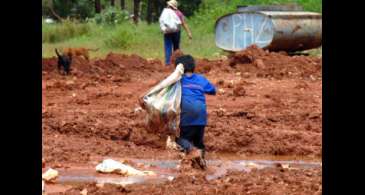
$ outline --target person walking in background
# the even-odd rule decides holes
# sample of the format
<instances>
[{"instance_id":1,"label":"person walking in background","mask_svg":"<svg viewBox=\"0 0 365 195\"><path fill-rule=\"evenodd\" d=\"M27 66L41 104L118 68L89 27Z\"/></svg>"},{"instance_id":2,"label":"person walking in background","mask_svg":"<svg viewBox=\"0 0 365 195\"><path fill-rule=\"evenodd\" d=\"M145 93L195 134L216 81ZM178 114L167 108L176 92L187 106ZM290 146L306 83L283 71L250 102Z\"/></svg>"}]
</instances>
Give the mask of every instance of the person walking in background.
<instances>
[{"instance_id":1,"label":"person walking in background","mask_svg":"<svg viewBox=\"0 0 365 195\"><path fill-rule=\"evenodd\" d=\"M192 35L190 30L186 22L185 23L185 18L183 14L179 9L178 11L178 2L175 0L171 0L167 2L167 7L163 10L159 19L161 29L164 34L164 39L165 61L165 65L170 65L171 63L171 58L172 52L177 50L180 49L180 44L181 24L183 27L186 31L188 35L189 39L192 39Z\"/></svg>"}]
</instances>

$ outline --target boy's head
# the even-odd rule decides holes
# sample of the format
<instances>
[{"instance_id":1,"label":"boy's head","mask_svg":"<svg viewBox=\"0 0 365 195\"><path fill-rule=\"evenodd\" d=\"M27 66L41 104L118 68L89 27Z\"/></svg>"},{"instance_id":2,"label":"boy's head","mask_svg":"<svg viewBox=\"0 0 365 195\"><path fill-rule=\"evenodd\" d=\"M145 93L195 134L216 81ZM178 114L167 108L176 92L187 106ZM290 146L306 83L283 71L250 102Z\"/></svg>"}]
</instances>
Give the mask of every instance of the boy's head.
<instances>
[{"instance_id":1,"label":"boy's head","mask_svg":"<svg viewBox=\"0 0 365 195\"><path fill-rule=\"evenodd\" d=\"M175 65L177 65L181 63L183 64L184 68L184 73L190 72L193 73L195 69L195 62L194 58L190 55L183 55L181 56L176 58L175 63Z\"/></svg>"}]
</instances>

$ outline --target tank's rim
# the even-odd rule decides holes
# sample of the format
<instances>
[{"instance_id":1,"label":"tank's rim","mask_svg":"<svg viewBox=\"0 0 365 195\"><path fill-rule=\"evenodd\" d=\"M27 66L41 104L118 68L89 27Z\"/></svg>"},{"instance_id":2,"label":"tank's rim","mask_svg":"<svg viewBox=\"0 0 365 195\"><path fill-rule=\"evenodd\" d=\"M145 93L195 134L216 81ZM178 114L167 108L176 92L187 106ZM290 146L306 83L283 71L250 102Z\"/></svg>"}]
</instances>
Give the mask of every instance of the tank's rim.
<instances>
[{"instance_id":1,"label":"tank's rim","mask_svg":"<svg viewBox=\"0 0 365 195\"><path fill-rule=\"evenodd\" d=\"M322 19L322 15L321 14L316 12L298 11L257 11L273 19L279 18L290 19ZM244 12L238 12L241 13L246 13Z\"/></svg>"},{"instance_id":2,"label":"tank's rim","mask_svg":"<svg viewBox=\"0 0 365 195\"><path fill-rule=\"evenodd\" d=\"M237 14L248 13L255 14L259 14L264 15L270 18L281 18L292 19L303 18L303 15L307 14L307 18L316 19L322 19L322 15L321 14L316 12L298 11L243 11L241 12L235 12L226 14L218 18L215 23L214 28L215 29L216 29L218 22L223 18L230 15ZM289 16L288 15L288 14L294 14Z\"/></svg>"},{"instance_id":3,"label":"tank's rim","mask_svg":"<svg viewBox=\"0 0 365 195\"><path fill-rule=\"evenodd\" d=\"M268 5L264 4L258 5L238 5L236 6L237 12L246 12L244 11L239 11L240 8L245 8L249 7L256 8L267 8L271 7L278 8L283 8L283 9L287 8L287 10L270 10L273 11L279 12L282 11L304 11L304 10L303 6L296 4L292 4L288 3L290 4L272 4ZM257 11L266 11L264 10L254 10Z\"/></svg>"}]
</instances>

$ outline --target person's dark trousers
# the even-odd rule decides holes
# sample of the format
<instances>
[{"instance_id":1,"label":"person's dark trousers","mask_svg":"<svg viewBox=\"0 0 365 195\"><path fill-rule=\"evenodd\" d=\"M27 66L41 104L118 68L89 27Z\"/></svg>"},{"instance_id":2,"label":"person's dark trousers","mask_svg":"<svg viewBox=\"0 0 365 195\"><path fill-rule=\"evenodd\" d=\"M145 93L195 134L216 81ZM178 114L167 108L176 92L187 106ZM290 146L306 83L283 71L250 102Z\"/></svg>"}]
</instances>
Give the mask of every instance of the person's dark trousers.
<instances>
[{"instance_id":1,"label":"person's dark trousers","mask_svg":"<svg viewBox=\"0 0 365 195\"><path fill-rule=\"evenodd\" d=\"M165 58L165 65L169 65L170 63L171 56L173 51L174 51L180 48L179 46L180 44L180 31L172 33L164 34L164 40Z\"/></svg>"},{"instance_id":2,"label":"person's dark trousers","mask_svg":"<svg viewBox=\"0 0 365 195\"><path fill-rule=\"evenodd\" d=\"M194 145L197 148L202 150L204 155L205 148L204 141L204 136L205 126L200 125L198 126L180 126L180 136L177 140L176 142L187 152L191 151Z\"/></svg>"}]
</instances>

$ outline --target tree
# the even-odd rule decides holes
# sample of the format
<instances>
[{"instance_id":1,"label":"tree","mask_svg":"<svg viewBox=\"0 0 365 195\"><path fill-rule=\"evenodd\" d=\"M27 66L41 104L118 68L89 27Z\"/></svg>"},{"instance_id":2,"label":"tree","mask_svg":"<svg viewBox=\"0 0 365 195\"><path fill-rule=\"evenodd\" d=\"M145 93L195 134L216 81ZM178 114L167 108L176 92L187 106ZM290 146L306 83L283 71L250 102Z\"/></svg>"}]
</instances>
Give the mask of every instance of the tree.
<instances>
[{"instance_id":1,"label":"tree","mask_svg":"<svg viewBox=\"0 0 365 195\"><path fill-rule=\"evenodd\" d=\"M42 0L42 16L46 16L51 17L60 21L67 17L83 19L92 17L95 15L94 0Z\"/></svg>"},{"instance_id":2,"label":"tree","mask_svg":"<svg viewBox=\"0 0 365 195\"><path fill-rule=\"evenodd\" d=\"M165 5L165 1L163 0L154 0L153 11L154 15L152 20L155 22L156 21L158 21L159 16L163 9Z\"/></svg>"},{"instance_id":3,"label":"tree","mask_svg":"<svg viewBox=\"0 0 365 195\"><path fill-rule=\"evenodd\" d=\"M146 19L149 25L152 21L152 15L153 9L152 0L147 0L147 14Z\"/></svg>"},{"instance_id":4,"label":"tree","mask_svg":"<svg viewBox=\"0 0 365 195\"><path fill-rule=\"evenodd\" d=\"M111 6L113 6L114 8L115 4L115 0L111 0Z\"/></svg>"},{"instance_id":5,"label":"tree","mask_svg":"<svg viewBox=\"0 0 365 195\"><path fill-rule=\"evenodd\" d=\"M64 20L54 11L53 7L53 3L52 2L49 6L49 8L51 12L53 15L54 16L60 21L62 22Z\"/></svg>"},{"instance_id":6,"label":"tree","mask_svg":"<svg viewBox=\"0 0 365 195\"><path fill-rule=\"evenodd\" d=\"M185 16L189 16L193 15L194 11L198 9L200 4L201 4L202 0L180 0L179 3L179 9L183 12Z\"/></svg>"},{"instance_id":7,"label":"tree","mask_svg":"<svg viewBox=\"0 0 365 195\"><path fill-rule=\"evenodd\" d=\"M138 24L139 16L140 1L141 0L134 0L134 6L133 4L134 8L134 12L133 10L134 14L133 19L135 24Z\"/></svg>"},{"instance_id":8,"label":"tree","mask_svg":"<svg viewBox=\"0 0 365 195\"><path fill-rule=\"evenodd\" d=\"M125 8L125 0L120 0L120 5L122 10L126 9Z\"/></svg>"},{"instance_id":9,"label":"tree","mask_svg":"<svg viewBox=\"0 0 365 195\"><path fill-rule=\"evenodd\" d=\"M95 13L101 13L101 4L100 0L95 0Z\"/></svg>"}]
</instances>

